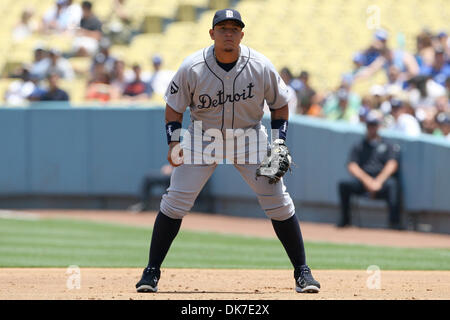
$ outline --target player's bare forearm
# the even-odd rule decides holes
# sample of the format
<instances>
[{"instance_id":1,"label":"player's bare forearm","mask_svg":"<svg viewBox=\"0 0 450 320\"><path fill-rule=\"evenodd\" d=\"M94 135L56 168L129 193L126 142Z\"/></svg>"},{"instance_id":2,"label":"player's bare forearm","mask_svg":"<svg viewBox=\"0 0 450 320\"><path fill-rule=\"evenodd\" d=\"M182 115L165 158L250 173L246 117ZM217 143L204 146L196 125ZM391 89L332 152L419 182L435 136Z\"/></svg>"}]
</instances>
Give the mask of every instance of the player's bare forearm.
<instances>
[{"instance_id":1,"label":"player's bare forearm","mask_svg":"<svg viewBox=\"0 0 450 320\"><path fill-rule=\"evenodd\" d=\"M271 120L288 120L289 116L289 110L288 105L286 105L278 109L273 110L273 112L271 109Z\"/></svg>"},{"instance_id":2,"label":"player's bare forearm","mask_svg":"<svg viewBox=\"0 0 450 320\"><path fill-rule=\"evenodd\" d=\"M167 104L166 105L165 114L165 118L166 124L170 122L178 122L182 123L183 118L183 114L181 113L179 113L174 110Z\"/></svg>"},{"instance_id":3,"label":"player's bare forearm","mask_svg":"<svg viewBox=\"0 0 450 320\"><path fill-rule=\"evenodd\" d=\"M391 176L397 171L398 167L398 162L395 160L389 160L386 164L383 169L380 173L376 178L376 180L377 180L382 184Z\"/></svg>"}]
</instances>

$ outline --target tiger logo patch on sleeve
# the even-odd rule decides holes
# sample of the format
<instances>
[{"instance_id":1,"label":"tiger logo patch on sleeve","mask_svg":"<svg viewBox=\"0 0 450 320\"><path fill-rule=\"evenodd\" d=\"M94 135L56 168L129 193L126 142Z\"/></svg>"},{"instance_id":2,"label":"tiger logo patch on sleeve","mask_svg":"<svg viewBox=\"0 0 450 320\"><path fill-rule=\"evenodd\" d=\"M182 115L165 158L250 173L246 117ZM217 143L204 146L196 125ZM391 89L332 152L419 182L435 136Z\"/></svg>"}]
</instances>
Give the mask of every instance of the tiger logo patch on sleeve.
<instances>
[{"instance_id":1,"label":"tiger logo patch on sleeve","mask_svg":"<svg viewBox=\"0 0 450 320\"><path fill-rule=\"evenodd\" d=\"M172 94L176 94L179 90L179 86L173 81L172 81L170 89L170 93Z\"/></svg>"}]
</instances>

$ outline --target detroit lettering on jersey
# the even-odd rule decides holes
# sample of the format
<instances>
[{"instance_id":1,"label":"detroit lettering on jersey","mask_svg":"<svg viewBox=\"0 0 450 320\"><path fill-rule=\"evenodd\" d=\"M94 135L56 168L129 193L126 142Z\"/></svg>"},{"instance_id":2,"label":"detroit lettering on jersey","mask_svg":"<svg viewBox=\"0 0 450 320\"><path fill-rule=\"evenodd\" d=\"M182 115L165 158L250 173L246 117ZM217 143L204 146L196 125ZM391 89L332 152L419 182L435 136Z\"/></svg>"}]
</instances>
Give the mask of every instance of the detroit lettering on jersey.
<instances>
[{"instance_id":1,"label":"detroit lettering on jersey","mask_svg":"<svg viewBox=\"0 0 450 320\"><path fill-rule=\"evenodd\" d=\"M190 107L191 123L188 130L193 133L193 121L202 121L204 130L215 128L220 130L224 133L226 129L235 129L262 128L261 120L264 114L264 108L265 102L273 111L287 105L289 97L288 91L286 86L270 60L260 53L243 45L240 45L240 54L235 66L229 71L224 70L218 63L214 55L214 45L198 51L185 59L168 87L164 98L167 104L178 113L183 113Z\"/></svg>"},{"instance_id":2,"label":"detroit lettering on jersey","mask_svg":"<svg viewBox=\"0 0 450 320\"><path fill-rule=\"evenodd\" d=\"M255 86L250 82L247 87L248 91L247 93L245 88L241 94L237 93L233 94L235 95L229 94L225 94L223 91L219 90L216 95L217 99L213 99L209 94L202 94L198 97L201 104L197 105L197 108L200 109L215 107L223 105L227 102L237 102L241 100L245 100L255 97L252 94L252 88Z\"/></svg>"}]
</instances>

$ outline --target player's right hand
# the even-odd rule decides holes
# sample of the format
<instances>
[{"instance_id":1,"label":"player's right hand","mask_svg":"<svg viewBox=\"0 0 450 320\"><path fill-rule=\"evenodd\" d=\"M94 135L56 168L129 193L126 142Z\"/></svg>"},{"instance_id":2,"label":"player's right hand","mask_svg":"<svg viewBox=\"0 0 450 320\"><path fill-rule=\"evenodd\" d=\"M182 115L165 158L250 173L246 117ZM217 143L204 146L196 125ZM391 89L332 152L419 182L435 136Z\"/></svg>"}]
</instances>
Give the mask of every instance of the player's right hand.
<instances>
[{"instance_id":1,"label":"player's right hand","mask_svg":"<svg viewBox=\"0 0 450 320\"><path fill-rule=\"evenodd\" d=\"M169 149L167 158L170 164L175 167L179 166L183 164L183 150L180 143L175 141L176 142L171 142L169 145Z\"/></svg>"}]
</instances>

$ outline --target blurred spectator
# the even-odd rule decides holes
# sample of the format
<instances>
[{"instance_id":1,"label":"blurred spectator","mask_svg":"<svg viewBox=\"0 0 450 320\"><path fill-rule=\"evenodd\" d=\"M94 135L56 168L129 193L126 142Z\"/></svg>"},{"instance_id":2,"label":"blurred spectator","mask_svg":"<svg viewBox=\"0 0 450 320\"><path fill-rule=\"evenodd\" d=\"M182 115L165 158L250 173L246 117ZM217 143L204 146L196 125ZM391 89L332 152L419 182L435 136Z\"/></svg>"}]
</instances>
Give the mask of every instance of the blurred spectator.
<instances>
[{"instance_id":1,"label":"blurred spectator","mask_svg":"<svg viewBox=\"0 0 450 320\"><path fill-rule=\"evenodd\" d=\"M42 83L41 79L37 77L32 74L30 74L30 81L34 84L34 88L30 95L28 96L28 100L31 101L40 101L42 97L47 91L42 85L41 83Z\"/></svg>"},{"instance_id":2,"label":"blurred spectator","mask_svg":"<svg viewBox=\"0 0 450 320\"><path fill-rule=\"evenodd\" d=\"M76 29L80 24L80 23L82 16L82 9L80 5L72 0L66 0L61 14L60 21L60 25L62 30L67 31L72 31Z\"/></svg>"},{"instance_id":3,"label":"blurred spectator","mask_svg":"<svg viewBox=\"0 0 450 320\"><path fill-rule=\"evenodd\" d=\"M53 73L57 73L59 77L68 80L72 80L74 77L74 72L72 67L69 61L61 56L61 52L55 49L51 49L48 56L43 63L45 68L45 77Z\"/></svg>"},{"instance_id":4,"label":"blurred spectator","mask_svg":"<svg viewBox=\"0 0 450 320\"><path fill-rule=\"evenodd\" d=\"M435 107L437 112L449 112L450 110L449 98L445 95L442 96L438 97L437 97L435 101Z\"/></svg>"},{"instance_id":5,"label":"blurred spectator","mask_svg":"<svg viewBox=\"0 0 450 320\"><path fill-rule=\"evenodd\" d=\"M153 73L149 74L143 74L144 81L148 82L151 88L152 92L162 96L165 94L166 90L170 83L175 73L174 71L168 70L163 70L162 65L163 61L161 56L155 54L152 58Z\"/></svg>"},{"instance_id":6,"label":"blurred spectator","mask_svg":"<svg viewBox=\"0 0 450 320\"><path fill-rule=\"evenodd\" d=\"M292 73L288 67L283 67L280 71L280 73L279 73L281 77L285 83L285 84L290 86L291 83L294 78L293 74Z\"/></svg>"},{"instance_id":7,"label":"blurred spectator","mask_svg":"<svg viewBox=\"0 0 450 320\"><path fill-rule=\"evenodd\" d=\"M341 77L341 81L338 88L341 88L346 90L347 91L351 91L353 83L353 77L352 75L348 73L343 73Z\"/></svg>"},{"instance_id":8,"label":"blurred spectator","mask_svg":"<svg viewBox=\"0 0 450 320\"><path fill-rule=\"evenodd\" d=\"M343 120L352 123L359 123L359 113L360 101L359 97L353 94L348 92L346 89L340 88L337 92L328 97L325 102L323 109L324 117L330 120Z\"/></svg>"},{"instance_id":9,"label":"blurred spectator","mask_svg":"<svg viewBox=\"0 0 450 320\"><path fill-rule=\"evenodd\" d=\"M388 86L395 86L399 88L400 90L405 88L406 85L405 78L402 77L403 75L398 67L394 65L392 65L387 69Z\"/></svg>"},{"instance_id":10,"label":"blurred spectator","mask_svg":"<svg viewBox=\"0 0 450 320\"><path fill-rule=\"evenodd\" d=\"M445 88L447 93L448 98L450 101L450 77L447 77L445 84Z\"/></svg>"},{"instance_id":11,"label":"blurred spectator","mask_svg":"<svg viewBox=\"0 0 450 320\"><path fill-rule=\"evenodd\" d=\"M95 65L93 75L87 86L86 90L85 99L90 100L105 102L112 100L118 100L120 97L120 93L115 87L111 86L110 81L111 83L110 76L106 71L103 64L99 63Z\"/></svg>"},{"instance_id":12,"label":"blurred spectator","mask_svg":"<svg viewBox=\"0 0 450 320\"><path fill-rule=\"evenodd\" d=\"M20 21L14 28L12 32L12 37L14 41L19 42L28 37L38 30L38 25L31 20L34 14L33 10L29 8L22 10Z\"/></svg>"},{"instance_id":13,"label":"blurred spectator","mask_svg":"<svg viewBox=\"0 0 450 320\"><path fill-rule=\"evenodd\" d=\"M382 86L377 84L370 87L370 93L372 96L373 97L374 109L380 109L382 104L384 101L385 92L385 88Z\"/></svg>"},{"instance_id":14,"label":"blurred spectator","mask_svg":"<svg viewBox=\"0 0 450 320\"><path fill-rule=\"evenodd\" d=\"M354 54L352 59L353 65L353 67L352 74L356 74L364 65L365 67L366 59L366 58L364 54L360 52L358 52Z\"/></svg>"},{"instance_id":15,"label":"blurred spectator","mask_svg":"<svg viewBox=\"0 0 450 320\"><path fill-rule=\"evenodd\" d=\"M100 20L94 15L91 1L82 1L82 18L80 22L80 27L77 32L75 38L73 42L73 48L76 56L92 56L97 52L98 48L98 43L102 36L102 24Z\"/></svg>"},{"instance_id":16,"label":"blurred spectator","mask_svg":"<svg viewBox=\"0 0 450 320\"><path fill-rule=\"evenodd\" d=\"M122 96L127 99L138 100L148 99L151 94L151 89L148 83L142 80L141 75L142 71L140 66L136 64L132 67L134 74L134 80L126 85L125 89Z\"/></svg>"},{"instance_id":17,"label":"blurred spectator","mask_svg":"<svg viewBox=\"0 0 450 320\"><path fill-rule=\"evenodd\" d=\"M20 74L20 79L13 81L9 86L5 93L5 97L4 98L6 103L13 106L22 105L26 104L28 102L28 98L33 92L35 88L35 84L31 80L29 69L27 66L22 66Z\"/></svg>"},{"instance_id":18,"label":"blurred spectator","mask_svg":"<svg viewBox=\"0 0 450 320\"><path fill-rule=\"evenodd\" d=\"M310 85L309 80L309 73L306 71L301 71L299 78L301 85L297 91L297 113L306 115L317 116L321 115L321 109L318 105L314 99L316 92Z\"/></svg>"},{"instance_id":19,"label":"blurred spectator","mask_svg":"<svg viewBox=\"0 0 450 320\"><path fill-rule=\"evenodd\" d=\"M374 110L367 115L366 124L366 135L361 142L353 146L349 156L348 166L348 170L352 176L352 179L339 182L338 187L340 202L341 216L337 226L344 227L351 225L351 221L350 202L352 195L366 195L375 199L386 199L389 209L389 227L393 229L401 229L400 218L401 190L401 184L399 180L399 163L400 147L387 141L378 135L378 131L382 120L382 115L378 112Z\"/></svg>"},{"instance_id":20,"label":"blurred spectator","mask_svg":"<svg viewBox=\"0 0 450 320\"><path fill-rule=\"evenodd\" d=\"M63 12L67 0L56 0L54 5L46 11L43 17L41 30L45 33L59 32L64 31L64 26L62 16L63 18Z\"/></svg>"},{"instance_id":21,"label":"blurred spectator","mask_svg":"<svg viewBox=\"0 0 450 320\"><path fill-rule=\"evenodd\" d=\"M292 73L289 68L285 67L280 72L280 76L285 77L282 79L286 79L285 82L288 85L292 88L297 92L303 85L301 81L298 77L294 77Z\"/></svg>"},{"instance_id":22,"label":"blurred spectator","mask_svg":"<svg viewBox=\"0 0 450 320\"><path fill-rule=\"evenodd\" d=\"M48 74L47 78L48 82L48 90L41 96L40 100L43 101L69 101L69 96L66 91L62 90L59 86L59 77L58 73L54 72L51 72L53 73Z\"/></svg>"},{"instance_id":23,"label":"blurred spectator","mask_svg":"<svg viewBox=\"0 0 450 320\"><path fill-rule=\"evenodd\" d=\"M444 49L446 53L447 61L450 59L450 40L447 33L444 31L442 31L438 33L437 38L439 42L440 46L442 46Z\"/></svg>"},{"instance_id":24,"label":"blurred spectator","mask_svg":"<svg viewBox=\"0 0 450 320\"><path fill-rule=\"evenodd\" d=\"M441 135L438 125L436 121L436 112L432 111L429 112L433 114L428 114L418 115L423 118L418 120L420 120L420 122L422 130L422 133L431 134L436 136Z\"/></svg>"},{"instance_id":25,"label":"blurred spectator","mask_svg":"<svg viewBox=\"0 0 450 320\"><path fill-rule=\"evenodd\" d=\"M448 112L441 112L436 115L437 128L439 131L439 136L443 136L445 138L450 141L450 113Z\"/></svg>"},{"instance_id":26,"label":"blurred spectator","mask_svg":"<svg viewBox=\"0 0 450 320\"><path fill-rule=\"evenodd\" d=\"M365 66L366 58L364 54L365 53L358 52L353 55L352 61L353 65L353 69L349 72L343 74L342 77L342 81L344 81L350 85L352 84L354 75L358 73L358 71Z\"/></svg>"},{"instance_id":27,"label":"blurred spectator","mask_svg":"<svg viewBox=\"0 0 450 320\"><path fill-rule=\"evenodd\" d=\"M415 109L420 108L428 108L433 107L437 98L446 94L444 87L440 85L433 80L426 76L416 76L408 81L408 97L411 104Z\"/></svg>"},{"instance_id":28,"label":"blurred spectator","mask_svg":"<svg viewBox=\"0 0 450 320\"><path fill-rule=\"evenodd\" d=\"M363 53L363 57L362 61L364 62L363 66L367 66L369 65L376 60L380 54L381 50L385 49L387 45L388 35L388 33L384 30L382 29L378 29L374 34L374 36L371 44L368 49L366 49Z\"/></svg>"},{"instance_id":29,"label":"blurred spectator","mask_svg":"<svg viewBox=\"0 0 450 320\"><path fill-rule=\"evenodd\" d=\"M436 134L437 131L435 130L437 126L436 117L438 113L445 112L443 113L450 111L449 101L446 95L436 98L435 103L433 106L423 108L421 107L415 109L415 115L421 124L423 132L431 134Z\"/></svg>"},{"instance_id":30,"label":"blurred spectator","mask_svg":"<svg viewBox=\"0 0 450 320\"><path fill-rule=\"evenodd\" d=\"M445 56L445 52L443 47L440 46L435 49L434 59L434 63L430 66L426 65L421 68L421 74L430 77L436 82L445 87L445 81L450 75L450 63L446 62Z\"/></svg>"},{"instance_id":31,"label":"blurred spectator","mask_svg":"<svg viewBox=\"0 0 450 320\"><path fill-rule=\"evenodd\" d=\"M285 67L280 71L280 75L282 79L287 85L289 97L288 103L289 113L291 114L295 114L297 110L297 98L296 91L292 88L290 84L293 80L293 76L289 68Z\"/></svg>"},{"instance_id":32,"label":"blurred spectator","mask_svg":"<svg viewBox=\"0 0 450 320\"><path fill-rule=\"evenodd\" d=\"M391 129L401 132L409 136L419 136L421 133L421 129L418 120L414 116L410 114L411 110L408 110L407 104L401 100L393 99L391 102L391 114L394 120L394 122Z\"/></svg>"},{"instance_id":33,"label":"blurred spectator","mask_svg":"<svg viewBox=\"0 0 450 320\"><path fill-rule=\"evenodd\" d=\"M373 96L371 95L367 95L362 98L361 105L359 111L359 122L360 122L364 123L368 114L370 111L375 109L375 101Z\"/></svg>"},{"instance_id":34,"label":"blurred spectator","mask_svg":"<svg viewBox=\"0 0 450 320\"><path fill-rule=\"evenodd\" d=\"M110 52L111 42L110 40L106 38L102 38L99 42L99 51L95 54L93 58L93 62L91 68L91 74L92 72L95 64L98 63L103 63L106 71L110 74L113 72L114 66L116 59L115 57L111 56Z\"/></svg>"},{"instance_id":35,"label":"blurred spectator","mask_svg":"<svg viewBox=\"0 0 450 320\"><path fill-rule=\"evenodd\" d=\"M383 45L377 45L381 48L377 50L379 54L375 60L367 66L356 73L354 77L354 81L358 81L366 79L372 76L377 72L383 68L388 76L389 67L393 65L397 67L400 71L400 79L404 81L408 80L418 74L419 74L419 67L414 57L409 53L405 51L401 50L395 50L389 49L386 44L387 38L384 41L378 40Z\"/></svg>"},{"instance_id":36,"label":"blurred spectator","mask_svg":"<svg viewBox=\"0 0 450 320\"><path fill-rule=\"evenodd\" d=\"M130 14L127 10L125 4L126 0L112 0L113 2L112 9L104 24L104 31L107 37L111 39L114 44L119 44L121 45L130 43L133 36L132 23L132 19Z\"/></svg>"},{"instance_id":37,"label":"blurred spectator","mask_svg":"<svg viewBox=\"0 0 450 320\"><path fill-rule=\"evenodd\" d=\"M30 72L33 76L38 78L39 79L43 79L45 78L48 67L48 63L47 59L48 57L48 53L42 45L39 45L35 47L34 52L34 56L32 64L30 68Z\"/></svg>"},{"instance_id":38,"label":"blurred spectator","mask_svg":"<svg viewBox=\"0 0 450 320\"><path fill-rule=\"evenodd\" d=\"M116 60L114 64L113 70L111 76L111 84L118 92L123 93L126 87L128 82L130 82L127 78L125 72L125 64L123 60Z\"/></svg>"},{"instance_id":39,"label":"blurred spectator","mask_svg":"<svg viewBox=\"0 0 450 320\"><path fill-rule=\"evenodd\" d=\"M398 97L401 95L405 95L406 93L406 92L400 85L394 84L387 84L385 87L385 98L388 100L392 99L390 98ZM405 84L408 85L408 83Z\"/></svg>"},{"instance_id":40,"label":"blurred spectator","mask_svg":"<svg viewBox=\"0 0 450 320\"><path fill-rule=\"evenodd\" d=\"M415 57L418 64L420 68L425 65L430 66L434 63L434 51L432 39L432 34L424 30L416 38L416 49L417 51Z\"/></svg>"},{"instance_id":41,"label":"blurred spectator","mask_svg":"<svg viewBox=\"0 0 450 320\"><path fill-rule=\"evenodd\" d=\"M80 5L72 0L66 0L66 3L64 9L62 13L61 21L63 29L66 30L71 31L76 29L80 24L82 16L83 16L83 12Z\"/></svg>"},{"instance_id":42,"label":"blurred spectator","mask_svg":"<svg viewBox=\"0 0 450 320\"><path fill-rule=\"evenodd\" d=\"M323 100L319 94L315 94L311 99L311 104L307 110L306 108L306 114L307 116L318 117L323 117L323 112L322 107L320 103Z\"/></svg>"}]
</instances>

